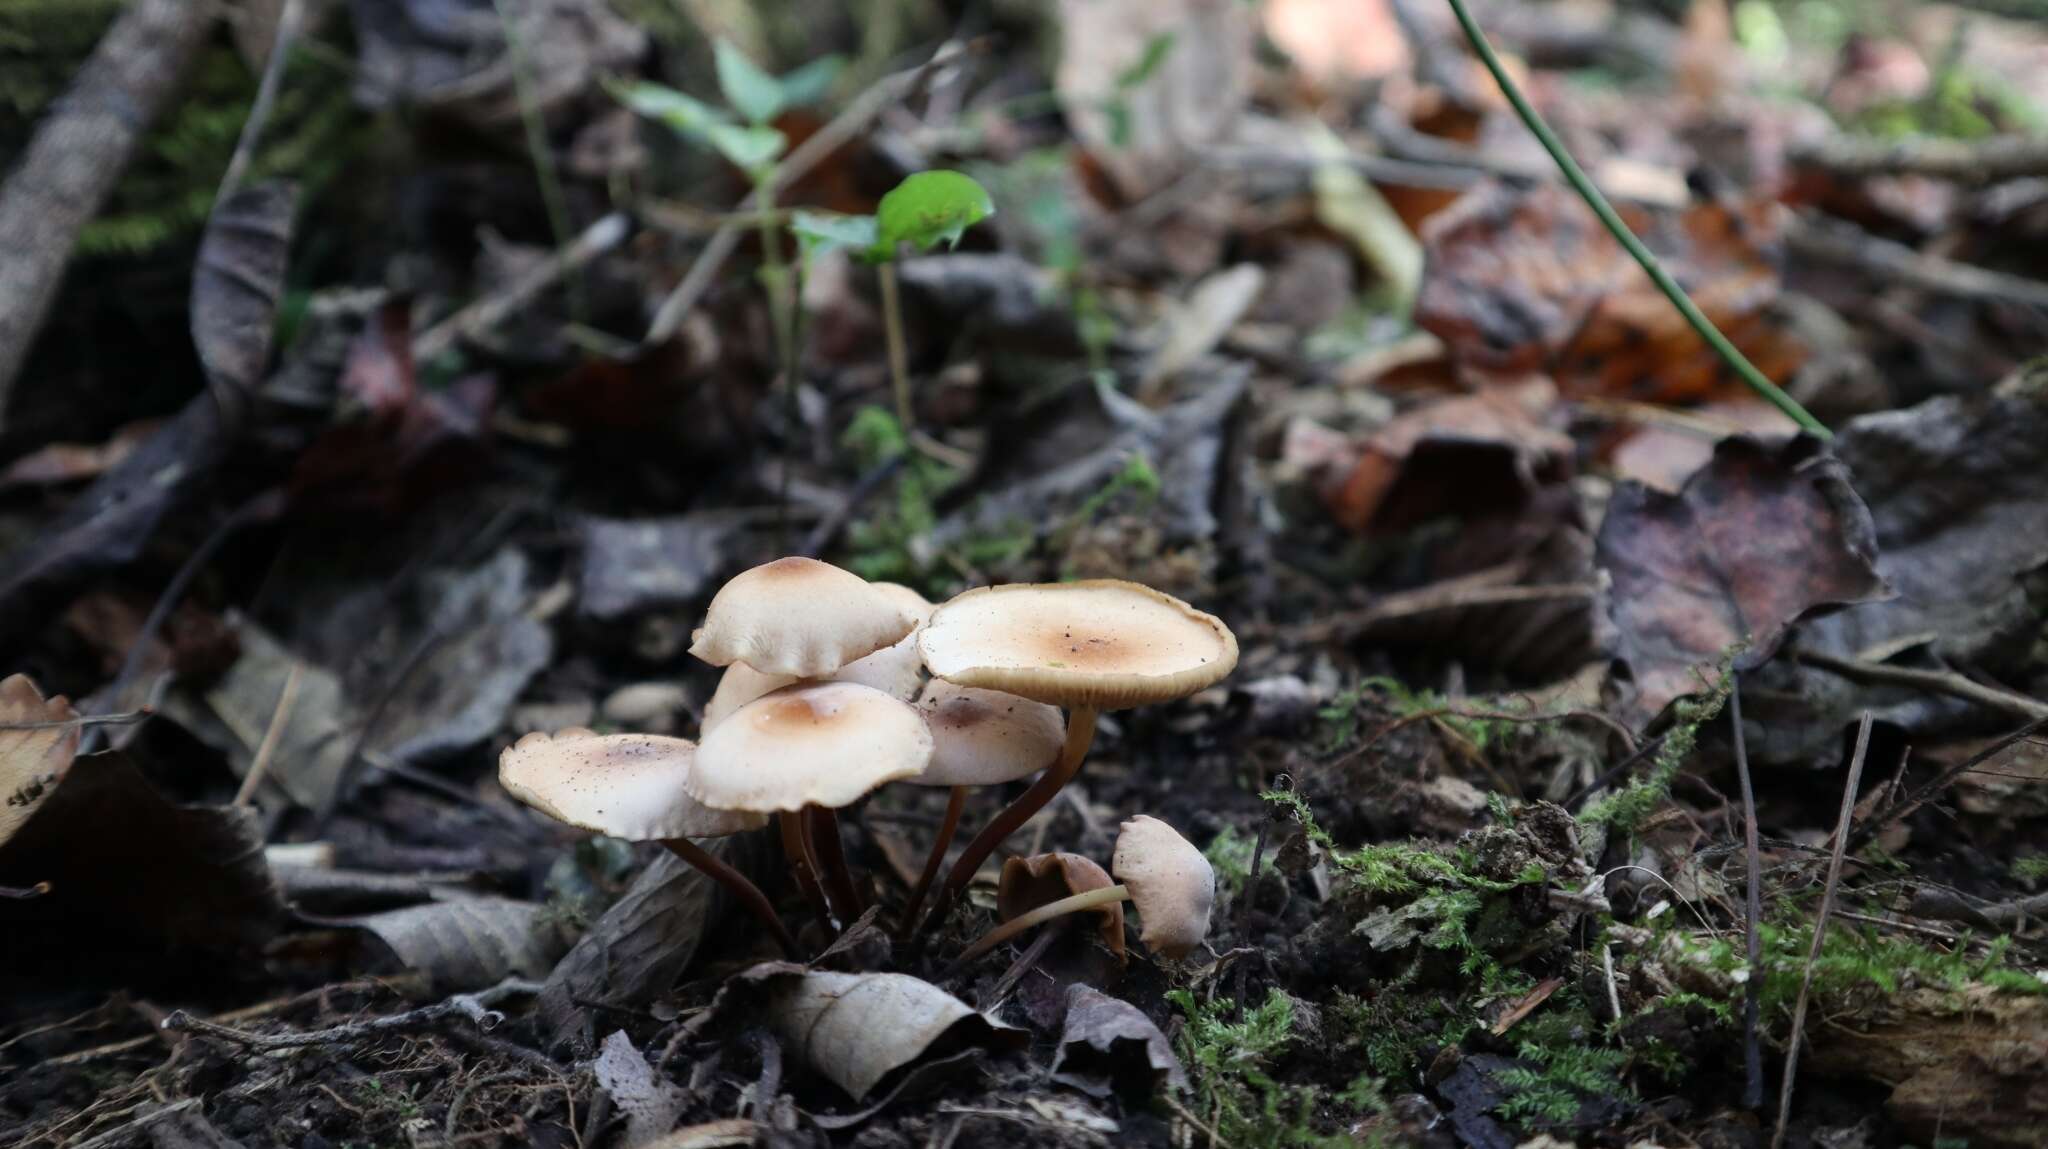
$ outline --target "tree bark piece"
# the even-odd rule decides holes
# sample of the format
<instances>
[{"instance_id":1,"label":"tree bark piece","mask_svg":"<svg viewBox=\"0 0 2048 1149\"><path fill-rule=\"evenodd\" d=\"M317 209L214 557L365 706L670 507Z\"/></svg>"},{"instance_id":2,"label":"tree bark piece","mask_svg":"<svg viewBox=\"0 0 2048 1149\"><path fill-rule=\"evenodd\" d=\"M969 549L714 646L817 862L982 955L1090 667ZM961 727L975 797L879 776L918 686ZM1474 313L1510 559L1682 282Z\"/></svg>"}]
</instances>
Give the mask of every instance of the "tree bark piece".
<instances>
[{"instance_id":1,"label":"tree bark piece","mask_svg":"<svg viewBox=\"0 0 2048 1149\"><path fill-rule=\"evenodd\" d=\"M136 0L115 21L64 96L55 103L0 192L0 426L4 426L8 394L57 291L80 229L98 213L130 160L143 133L169 99L201 45L214 8L207 0Z\"/></svg>"}]
</instances>

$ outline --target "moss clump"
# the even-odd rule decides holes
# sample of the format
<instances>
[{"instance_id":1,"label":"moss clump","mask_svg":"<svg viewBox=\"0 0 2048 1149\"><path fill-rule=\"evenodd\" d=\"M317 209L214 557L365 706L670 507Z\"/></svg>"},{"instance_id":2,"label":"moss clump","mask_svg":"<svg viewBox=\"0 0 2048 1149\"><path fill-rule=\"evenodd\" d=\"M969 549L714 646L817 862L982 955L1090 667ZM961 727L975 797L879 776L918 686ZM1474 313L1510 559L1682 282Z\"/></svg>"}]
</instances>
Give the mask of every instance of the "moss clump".
<instances>
[{"instance_id":1,"label":"moss clump","mask_svg":"<svg viewBox=\"0 0 2048 1149\"><path fill-rule=\"evenodd\" d=\"M1292 1146L1324 1147L1355 1146L1360 1142L1348 1135L1319 1132L1318 1125L1324 1122L1347 1125L1385 1110L1378 1081L1369 1074L1359 1075L1338 1091L1281 1082L1272 1075L1271 1067L1301 1041L1301 1026L1295 1000L1273 988L1262 1003L1233 1019L1234 1008L1222 1002L1198 1002L1189 990L1173 990L1166 997L1186 1015L1178 1046L1193 1088L1193 1113L1213 1120L1216 1133L1230 1146L1270 1149Z\"/></svg>"}]
</instances>

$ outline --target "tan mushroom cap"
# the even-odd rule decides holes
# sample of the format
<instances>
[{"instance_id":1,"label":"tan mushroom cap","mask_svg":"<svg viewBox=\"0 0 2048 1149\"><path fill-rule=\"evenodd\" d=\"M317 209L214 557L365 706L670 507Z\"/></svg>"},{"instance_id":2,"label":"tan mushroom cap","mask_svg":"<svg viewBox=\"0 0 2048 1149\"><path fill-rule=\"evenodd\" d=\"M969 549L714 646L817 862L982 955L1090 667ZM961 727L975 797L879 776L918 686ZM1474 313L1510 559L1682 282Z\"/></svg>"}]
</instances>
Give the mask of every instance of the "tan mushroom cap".
<instances>
[{"instance_id":1,"label":"tan mushroom cap","mask_svg":"<svg viewBox=\"0 0 2048 1149\"><path fill-rule=\"evenodd\" d=\"M878 589L852 573L816 560L791 556L752 568L731 579L712 599L704 625L695 632L690 653L718 667L741 661L764 673L810 678L828 674L851 662L897 642L912 632L917 622L895 595Z\"/></svg>"},{"instance_id":2,"label":"tan mushroom cap","mask_svg":"<svg viewBox=\"0 0 2048 1149\"><path fill-rule=\"evenodd\" d=\"M884 581L870 583L875 590L881 591L914 617L920 625L936 610L936 606L920 592L903 584Z\"/></svg>"},{"instance_id":3,"label":"tan mushroom cap","mask_svg":"<svg viewBox=\"0 0 2048 1149\"><path fill-rule=\"evenodd\" d=\"M707 808L688 795L684 784L692 772L697 747L685 739L639 734L598 735L579 727L550 734L539 732L527 734L501 754L499 777L504 788L519 800L564 823L613 837L640 842L682 837L720 837L760 827L768 820L760 814Z\"/></svg>"},{"instance_id":4,"label":"tan mushroom cap","mask_svg":"<svg viewBox=\"0 0 2048 1149\"><path fill-rule=\"evenodd\" d=\"M943 680L932 680L917 703L933 737L935 749L930 767L911 782L939 786L981 786L1016 780L1052 765L1065 742L1066 724L1058 708L1001 692L960 686Z\"/></svg>"},{"instance_id":5,"label":"tan mushroom cap","mask_svg":"<svg viewBox=\"0 0 2048 1149\"><path fill-rule=\"evenodd\" d=\"M1181 959L1202 943L1207 933L1215 895L1214 871L1204 855L1165 822L1141 814L1121 824L1111 866L1118 881L1127 887L1141 919L1140 939L1148 948L1168 958Z\"/></svg>"},{"instance_id":6,"label":"tan mushroom cap","mask_svg":"<svg viewBox=\"0 0 2048 1149\"><path fill-rule=\"evenodd\" d=\"M1111 876L1092 860L1079 854L1055 852L1025 857L1011 857L1005 861L999 881L997 900L999 919L1006 922L1039 907L1072 895L1114 885ZM1111 902L1090 911L1098 916L1101 938L1120 964L1127 960L1124 932L1124 915L1121 902Z\"/></svg>"},{"instance_id":7,"label":"tan mushroom cap","mask_svg":"<svg viewBox=\"0 0 2048 1149\"><path fill-rule=\"evenodd\" d=\"M1158 590L1121 580L1088 580L1069 583L1004 585L970 590L940 606L918 635L925 664L934 676L962 685L998 690L1053 705L1118 709L1183 697L1215 683L1234 669L1238 655L1236 639L1222 621Z\"/></svg>"},{"instance_id":8,"label":"tan mushroom cap","mask_svg":"<svg viewBox=\"0 0 2048 1149\"><path fill-rule=\"evenodd\" d=\"M894 644L851 662L819 680L849 682L869 686L907 702L915 699L924 683L922 661L913 632ZM741 661L728 665L702 715L701 730L706 733L740 707L775 690L805 680L795 676L764 673Z\"/></svg>"},{"instance_id":9,"label":"tan mushroom cap","mask_svg":"<svg viewBox=\"0 0 2048 1149\"><path fill-rule=\"evenodd\" d=\"M932 758L933 738L916 708L876 689L852 683L822 682L788 686L742 706L706 734L685 784L693 798L713 808L762 812L795 811L811 805L835 808L848 805L882 784L922 773Z\"/></svg>"}]
</instances>

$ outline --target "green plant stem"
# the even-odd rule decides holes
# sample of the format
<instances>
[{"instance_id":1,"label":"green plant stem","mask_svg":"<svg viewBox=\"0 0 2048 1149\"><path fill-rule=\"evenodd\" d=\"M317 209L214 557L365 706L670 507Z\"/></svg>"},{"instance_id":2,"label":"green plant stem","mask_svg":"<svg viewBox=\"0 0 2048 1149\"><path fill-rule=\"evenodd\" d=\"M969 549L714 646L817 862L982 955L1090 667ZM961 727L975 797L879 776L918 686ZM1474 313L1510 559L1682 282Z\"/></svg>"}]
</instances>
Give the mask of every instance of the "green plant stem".
<instances>
[{"instance_id":1,"label":"green plant stem","mask_svg":"<svg viewBox=\"0 0 2048 1149\"><path fill-rule=\"evenodd\" d=\"M1514 83L1462 0L1447 0L1468 41L1519 116L1609 232L1638 263L1699 336L1758 394L1804 429L1822 439L1832 438L1830 431L1751 363L1711 322L1628 227Z\"/></svg>"},{"instance_id":2,"label":"green plant stem","mask_svg":"<svg viewBox=\"0 0 2048 1149\"><path fill-rule=\"evenodd\" d=\"M761 175L756 182L756 191L764 210L755 215L756 223L763 250L763 274L779 368L785 385L793 388L796 384L793 324L791 318L792 309L786 292L789 282L788 266L781 253L779 229L773 211L775 191L772 170Z\"/></svg>"},{"instance_id":3,"label":"green plant stem","mask_svg":"<svg viewBox=\"0 0 2048 1149\"><path fill-rule=\"evenodd\" d=\"M898 421L906 435L913 434L915 423L907 366L907 358L895 264L885 261L877 267L880 292L883 308L888 357Z\"/></svg>"},{"instance_id":4,"label":"green plant stem","mask_svg":"<svg viewBox=\"0 0 2048 1149\"><path fill-rule=\"evenodd\" d=\"M545 125L534 93L524 45L512 16L503 0L495 0L510 60L515 95L544 206L558 249L568 248L576 234L570 223L565 196L547 139ZM570 275L565 282L571 317L578 325L587 325L587 313L580 275Z\"/></svg>"}]
</instances>

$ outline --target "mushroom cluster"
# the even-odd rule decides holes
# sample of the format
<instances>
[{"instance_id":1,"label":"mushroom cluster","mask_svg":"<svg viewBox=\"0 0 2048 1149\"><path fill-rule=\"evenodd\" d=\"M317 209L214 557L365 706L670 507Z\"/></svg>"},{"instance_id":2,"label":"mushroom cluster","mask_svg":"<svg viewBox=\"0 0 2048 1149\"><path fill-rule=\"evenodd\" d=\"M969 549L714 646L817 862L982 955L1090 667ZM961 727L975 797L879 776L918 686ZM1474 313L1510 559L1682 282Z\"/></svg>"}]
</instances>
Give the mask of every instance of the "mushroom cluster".
<instances>
[{"instance_id":1,"label":"mushroom cluster","mask_svg":"<svg viewBox=\"0 0 2048 1149\"><path fill-rule=\"evenodd\" d=\"M866 910L862 890L845 860L836 813L892 780L950 788L947 811L922 874L899 919L906 934L943 919L983 861L1079 773L1101 711L1184 697L1221 680L1237 662L1235 638L1220 620L1146 586L1114 580L987 587L968 591L936 608L909 588L872 582L815 559L784 558L744 571L716 592L690 652L725 671L701 720L700 740L574 730L523 738L501 757L501 780L512 795L565 823L628 840L657 840L732 891L791 953L796 944L761 890L694 841L777 823L787 867L829 935ZM957 829L969 788L1016 782L1036 772L1039 778L975 836L947 874L929 917L917 918ZM1103 878L1093 904L1113 906L1129 891L1146 920L1146 943L1163 954L1187 949L1154 932L1158 912L1145 909L1143 864L1126 865L1120 840L1116 887Z\"/></svg>"}]
</instances>

